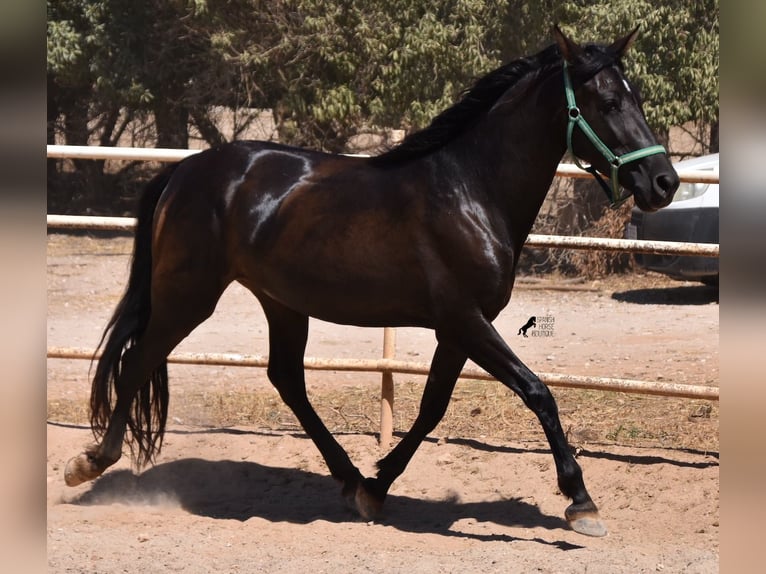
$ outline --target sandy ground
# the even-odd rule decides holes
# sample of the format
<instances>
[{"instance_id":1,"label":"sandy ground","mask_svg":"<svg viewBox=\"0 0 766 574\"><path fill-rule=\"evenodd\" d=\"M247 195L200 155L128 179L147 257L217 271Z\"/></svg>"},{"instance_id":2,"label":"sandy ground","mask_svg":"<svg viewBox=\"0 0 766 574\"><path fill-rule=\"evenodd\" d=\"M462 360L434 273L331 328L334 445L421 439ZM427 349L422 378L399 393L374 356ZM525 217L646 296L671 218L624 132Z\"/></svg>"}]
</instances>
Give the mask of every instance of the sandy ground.
<instances>
[{"instance_id":1,"label":"sandy ground","mask_svg":"<svg viewBox=\"0 0 766 574\"><path fill-rule=\"evenodd\" d=\"M69 489L63 482L64 463L92 440L89 429L67 420L47 420L47 551L49 572L142 572L146 571L219 572L610 572L718 572L719 555L719 449L687 448L682 439L664 447L641 448L616 442L590 445L578 456L589 488L611 532L603 539L586 538L569 530L561 517L568 501L557 492L552 460L545 443L534 440L515 441L489 436L435 436L424 443L403 475L393 484L382 519L371 524L359 520L344 506L339 491L310 440L296 428L218 427L194 425L175 417L156 465L136 475L126 457L96 482ZM496 325L527 364L538 372L565 373L718 385L718 303L713 290L652 276L584 283L566 292L521 284ZM48 239L48 345L93 348L124 284L129 241L52 235ZM258 305L244 289L234 287L225 294L215 315L184 341L178 350L267 354L267 335ZM316 357L375 358L382 354L382 332L314 322L307 355ZM201 388L220 393L268 386L262 369L171 366L171 395ZM88 396L87 362L48 359L48 402ZM363 473L370 475L382 453L374 435L346 433L338 437ZM435 344L431 333L404 328L397 333L397 358L427 362ZM311 371L309 388L379 385L379 376ZM530 315L552 317L551 336L522 338L515 334Z\"/></svg>"}]
</instances>

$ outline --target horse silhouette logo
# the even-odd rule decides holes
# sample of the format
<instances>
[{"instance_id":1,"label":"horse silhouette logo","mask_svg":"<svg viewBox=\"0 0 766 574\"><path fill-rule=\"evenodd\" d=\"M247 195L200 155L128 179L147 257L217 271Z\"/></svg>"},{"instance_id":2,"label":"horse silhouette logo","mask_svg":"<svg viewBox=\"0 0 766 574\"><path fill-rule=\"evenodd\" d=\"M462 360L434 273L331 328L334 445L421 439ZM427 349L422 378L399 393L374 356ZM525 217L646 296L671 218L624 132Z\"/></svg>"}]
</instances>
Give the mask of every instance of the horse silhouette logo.
<instances>
[{"instance_id":1,"label":"horse silhouette logo","mask_svg":"<svg viewBox=\"0 0 766 574\"><path fill-rule=\"evenodd\" d=\"M536 326L536 316L531 316L527 322L518 331L517 335L523 335L524 337L528 337L527 330L531 328Z\"/></svg>"}]
</instances>

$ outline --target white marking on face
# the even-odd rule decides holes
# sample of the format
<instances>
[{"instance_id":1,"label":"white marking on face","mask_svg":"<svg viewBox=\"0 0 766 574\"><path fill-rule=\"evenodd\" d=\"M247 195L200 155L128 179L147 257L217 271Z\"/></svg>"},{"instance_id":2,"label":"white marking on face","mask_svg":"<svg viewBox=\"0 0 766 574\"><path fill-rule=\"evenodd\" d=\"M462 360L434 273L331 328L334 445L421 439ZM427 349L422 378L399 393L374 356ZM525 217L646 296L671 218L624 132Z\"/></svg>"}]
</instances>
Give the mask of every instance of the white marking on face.
<instances>
[{"instance_id":1,"label":"white marking on face","mask_svg":"<svg viewBox=\"0 0 766 574\"><path fill-rule=\"evenodd\" d=\"M626 79L624 78L622 78L622 82L625 88L628 93L632 93L632 91Z\"/></svg>"}]
</instances>

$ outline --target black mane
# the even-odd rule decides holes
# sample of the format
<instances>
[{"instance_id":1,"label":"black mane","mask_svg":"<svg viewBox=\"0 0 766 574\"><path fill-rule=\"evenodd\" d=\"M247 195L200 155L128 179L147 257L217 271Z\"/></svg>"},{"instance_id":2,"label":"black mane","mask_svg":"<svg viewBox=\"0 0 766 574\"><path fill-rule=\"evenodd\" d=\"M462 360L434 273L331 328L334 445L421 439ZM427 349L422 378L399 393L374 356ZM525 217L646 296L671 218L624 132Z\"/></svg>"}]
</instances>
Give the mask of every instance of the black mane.
<instances>
[{"instance_id":1,"label":"black mane","mask_svg":"<svg viewBox=\"0 0 766 574\"><path fill-rule=\"evenodd\" d=\"M370 159L374 164L385 165L417 159L437 150L472 126L482 115L488 111L507 90L531 73L541 74L561 64L562 59L558 46L554 43L533 56L520 58L498 68L477 80L473 86L464 92L460 101L442 112L425 128L409 135L398 145ZM589 78L606 66L617 62L616 56L601 45L589 44L584 47L582 60L572 72L573 78Z\"/></svg>"}]
</instances>

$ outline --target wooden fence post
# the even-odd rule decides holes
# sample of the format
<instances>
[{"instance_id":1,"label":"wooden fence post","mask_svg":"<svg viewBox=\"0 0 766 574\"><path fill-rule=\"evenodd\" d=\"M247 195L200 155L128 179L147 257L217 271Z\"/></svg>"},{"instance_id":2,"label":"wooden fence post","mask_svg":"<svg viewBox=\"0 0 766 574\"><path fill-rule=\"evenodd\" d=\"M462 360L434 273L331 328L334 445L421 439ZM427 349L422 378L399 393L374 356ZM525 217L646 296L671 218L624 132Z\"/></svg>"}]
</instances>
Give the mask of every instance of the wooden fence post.
<instances>
[{"instance_id":1,"label":"wooden fence post","mask_svg":"<svg viewBox=\"0 0 766 574\"><path fill-rule=\"evenodd\" d=\"M380 427L379 444L381 448L387 448L391 445L393 428L393 407L394 397L393 374L392 370L384 370L382 374L382 380L380 410ZM384 327L383 356L384 359L393 359L395 354L395 346L396 332L394 328Z\"/></svg>"}]
</instances>

